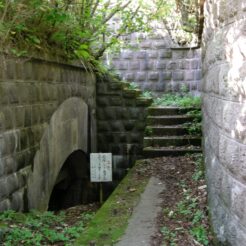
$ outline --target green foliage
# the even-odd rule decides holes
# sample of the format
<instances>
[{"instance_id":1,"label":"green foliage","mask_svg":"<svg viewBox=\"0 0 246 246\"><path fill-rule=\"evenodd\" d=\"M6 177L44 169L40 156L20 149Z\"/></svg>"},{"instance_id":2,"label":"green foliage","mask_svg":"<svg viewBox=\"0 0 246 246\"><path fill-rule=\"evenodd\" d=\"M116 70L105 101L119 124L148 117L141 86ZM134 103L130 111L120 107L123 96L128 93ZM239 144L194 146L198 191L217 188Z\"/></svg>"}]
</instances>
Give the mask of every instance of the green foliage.
<instances>
[{"instance_id":1,"label":"green foliage","mask_svg":"<svg viewBox=\"0 0 246 246\"><path fill-rule=\"evenodd\" d=\"M203 245L208 245L209 243L206 230L202 225L198 225L200 226L193 227L190 232L193 237L194 235L194 237L197 241Z\"/></svg>"},{"instance_id":2,"label":"green foliage","mask_svg":"<svg viewBox=\"0 0 246 246\"><path fill-rule=\"evenodd\" d=\"M148 98L153 98L153 95L151 91L144 91L142 94L143 97Z\"/></svg>"},{"instance_id":3,"label":"green foliage","mask_svg":"<svg viewBox=\"0 0 246 246\"><path fill-rule=\"evenodd\" d=\"M201 122L202 118L201 107L201 99L202 98L193 96L188 93L188 89L184 84L181 88L181 92L176 94L167 93L162 95L162 97L157 97L159 98L154 99L153 105L156 106L171 106L188 107L186 108L194 107L195 109L188 112L187 115L192 116L193 119L192 122L187 123L183 124L187 127L188 134L193 135L201 135L202 131L201 129L202 127Z\"/></svg>"},{"instance_id":4,"label":"green foliage","mask_svg":"<svg viewBox=\"0 0 246 246\"><path fill-rule=\"evenodd\" d=\"M51 1L47 0L20 0L18 1L6 0L0 2L0 45L2 49L7 52L11 52L15 55L20 56L27 55L27 52L57 54L69 59L79 59L84 63L86 61L94 66L98 65L96 60L101 57L106 49L121 42L119 38L121 36L135 31L146 30L148 22L148 18L144 10L144 6L141 0L134 1L130 0L126 2L122 1L104 0L55 0ZM117 28L112 25L115 17L121 20L117 22Z\"/></svg>"},{"instance_id":5,"label":"green foliage","mask_svg":"<svg viewBox=\"0 0 246 246\"><path fill-rule=\"evenodd\" d=\"M153 105L158 106L173 106L190 107L198 107L201 105L201 101L200 97L196 97L191 95L187 93L183 94L179 94L165 93L167 94L163 94L162 97L159 97L155 99Z\"/></svg>"},{"instance_id":6,"label":"green foliage","mask_svg":"<svg viewBox=\"0 0 246 246\"><path fill-rule=\"evenodd\" d=\"M137 84L135 82L131 82L131 84L130 82L128 88L131 89L138 89L139 88Z\"/></svg>"},{"instance_id":7,"label":"green foliage","mask_svg":"<svg viewBox=\"0 0 246 246\"><path fill-rule=\"evenodd\" d=\"M179 185L182 189L182 197L180 201L176 203L176 207L171 209L166 207L163 211L164 216L167 216L174 219L179 221L181 226L177 226L176 228L172 229L165 226L161 230L164 240L170 244L167 245L175 245L175 238L177 238L177 232L185 233L189 233L196 241L202 245L208 245L209 243L208 236L209 232L209 228L202 225L203 221L206 216L207 208L201 208L199 205L199 197L194 194L194 191L188 188L188 184L183 180L179 181ZM204 178L203 165L203 159L201 153L193 155L195 162L195 170L193 175L193 179L199 186L199 181Z\"/></svg>"},{"instance_id":8,"label":"green foliage","mask_svg":"<svg viewBox=\"0 0 246 246\"><path fill-rule=\"evenodd\" d=\"M199 155L199 153L196 157L195 167L195 171L192 177L193 180L198 181L204 177L204 170L203 159L202 155Z\"/></svg>"},{"instance_id":9,"label":"green foliage","mask_svg":"<svg viewBox=\"0 0 246 246\"><path fill-rule=\"evenodd\" d=\"M201 122L202 120L202 116L201 109L199 108L196 109L188 112L187 115L189 115L193 117L193 118L192 122L184 124L187 126L188 133L191 135L201 135L202 133L202 126Z\"/></svg>"},{"instance_id":10,"label":"green foliage","mask_svg":"<svg viewBox=\"0 0 246 246\"><path fill-rule=\"evenodd\" d=\"M180 45L186 45L191 44L196 45L200 43L199 36L199 31L200 33L202 28L200 20L202 17L201 9L199 3L199 1L193 0L157 0L158 11L157 12L157 17L162 20L170 35L174 41Z\"/></svg>"},{"instance_id":11,"label":"green foliage","mask_svg":"<svg viewBox=\"0 0 246 246\"><path fill-rule=\"evenodd\" d=\"M146 136L151 136L153 132L153 129L152 128L147 126L148 127L146 127L144 132Z\"/></svg>"},{"instance_id":12,"label":"green foliage","mask_svg":"<svg viewBox=\"0 0 246 246\"><path fill-rule=\"evenodd\" d=\"M177 244L175 242L176 237L177 239L177 234L176 232L172 232L172 231L167 228L169 227L163 227L161 228L161 232L163 235L164 239L170 242L170 244L168 245L172 246L176 246Z\"/></svg>"},{"instance_id":13,"label":"green foliage","mask_svg":"<svg viewBox=\"0 0 246 246\"><path fill-rule=\"evenodd\" d=\"M16 212L10 210L4 212L0 214L1 223L4 223L4 230L0 231L4 233L3 236L3 241L0 240L0 244L5 246L20 245L47 245L59 243L65 245L72 245L75 239L79 237L80 233L84 230L86 223L87 225L94 215L93 213L85 213L80 215L80 221L69 227L65 222L65 216L64 212L60 212L57 216L52 212L48 211L43 213L38 211L33 210L29 213L25 214Z\"/></svg>"}]
</instances>

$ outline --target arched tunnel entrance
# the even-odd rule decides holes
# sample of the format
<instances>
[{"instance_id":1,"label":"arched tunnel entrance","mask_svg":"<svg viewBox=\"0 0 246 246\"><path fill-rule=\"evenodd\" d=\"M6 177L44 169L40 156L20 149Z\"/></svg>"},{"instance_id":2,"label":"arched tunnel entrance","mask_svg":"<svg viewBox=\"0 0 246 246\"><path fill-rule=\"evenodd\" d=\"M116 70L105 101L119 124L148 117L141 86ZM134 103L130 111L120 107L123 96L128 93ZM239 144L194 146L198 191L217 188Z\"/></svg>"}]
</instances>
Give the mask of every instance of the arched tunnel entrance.
<instances>
[{"instance_id":1,"label":"arched tunnel entrance","mask_svg":"<svg viewBox=\"0 0 246 246\"><path fill-rule=\"evenodd\" d=\"M53 189L50 197L48 210L55 211L68 208L76 205L89 203L94 202L98 200L97 187L90 182L89 167L89 159L86 153L81 150L77 150L70 154L63 165L58 175Z\"/></svg>"}]
</instances>

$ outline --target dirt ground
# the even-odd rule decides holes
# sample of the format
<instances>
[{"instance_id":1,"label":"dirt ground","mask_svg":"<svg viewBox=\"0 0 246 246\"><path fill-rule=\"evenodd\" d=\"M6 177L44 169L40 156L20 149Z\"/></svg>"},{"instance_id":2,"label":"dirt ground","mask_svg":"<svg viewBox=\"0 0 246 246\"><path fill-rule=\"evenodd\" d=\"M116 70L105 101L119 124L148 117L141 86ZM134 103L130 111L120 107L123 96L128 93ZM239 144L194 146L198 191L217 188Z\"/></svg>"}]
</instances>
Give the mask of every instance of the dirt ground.
<instances>
[{"instance_id":1,"label":"dirt ground","mask_svg":"<svg viewBox=\"0 0 246 246\"><path fill-rule=\"evenodd\" d=\"M189 156L184 156L180 157L164 157L146 160L150 165L153 176L157 177L165 183L166 189L161 195L163 211L160 213L156 222L156 232L152 239L152 246L163 245L194 246L197 245L212 245L212 237L209 223L207 205L207 194L204 174L201 169L197 169L196 158ZM202 210L203 214L198 222L200 224L206 229L207 240L201 240L205 243L199 243L194 235L193 237L190 232L194 226L194 213ZM200 232L194 234L198 237L202 238L204 235ZM183 197L190 199L193 202L186 202ZM186 207L181 205L186 203ZM166 230L163 232L163 227Z\"/></svg>"},{"instance_id":2,"label":"dirt ground","mask_svg":"<svg viewBox=\"0 0 246 246\"><path fill-rule=\"evenodd\" d=\"M187 246L212 245L212 236L210 230L208 217L206 183L205 185L204 175L201 171L201 167L197 168L196 159L194 156L185 156L181 157L164 157L144 160L144 165L141 166L141 170L138 170L140 176L145 175L151 177L155 177L162 181L167 188L161 193L160 197L162 210L158 215L156 222L156 231L152 237L151 246L167 245L174 246ZM67 218L67 223L71 225L75 223L80 213L89 209L90 210L94 211L98 208L98 204L91 204L84 206L80 206L66 210Z\"/></svg>"}]
</instances>

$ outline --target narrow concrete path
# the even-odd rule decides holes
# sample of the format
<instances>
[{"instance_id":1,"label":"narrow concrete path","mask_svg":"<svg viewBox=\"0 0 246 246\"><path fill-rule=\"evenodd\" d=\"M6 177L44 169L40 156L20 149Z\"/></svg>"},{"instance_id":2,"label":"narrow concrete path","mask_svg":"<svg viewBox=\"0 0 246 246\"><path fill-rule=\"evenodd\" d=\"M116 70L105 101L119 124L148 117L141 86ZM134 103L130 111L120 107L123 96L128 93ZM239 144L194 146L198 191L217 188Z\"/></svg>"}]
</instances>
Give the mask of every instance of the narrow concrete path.
<instances>
[{"instance_id":1,"label":"narrow concrete path","mask_svg":"<svg viewBox=\"0 0 246 246\"><path fill-rule=\"evenodd\" d=\"M139 204L135 208L133 212L133 216L130 218L128 227L125 234L121 239L115 246L147 246L151 245L151 237L155 232L155 220L158 214L161 211L160 202L161 204L160 193L166 189L165 185L157 178L151 177L148 183L144 192L141 196Z\"/></svg>"}]
</instances>

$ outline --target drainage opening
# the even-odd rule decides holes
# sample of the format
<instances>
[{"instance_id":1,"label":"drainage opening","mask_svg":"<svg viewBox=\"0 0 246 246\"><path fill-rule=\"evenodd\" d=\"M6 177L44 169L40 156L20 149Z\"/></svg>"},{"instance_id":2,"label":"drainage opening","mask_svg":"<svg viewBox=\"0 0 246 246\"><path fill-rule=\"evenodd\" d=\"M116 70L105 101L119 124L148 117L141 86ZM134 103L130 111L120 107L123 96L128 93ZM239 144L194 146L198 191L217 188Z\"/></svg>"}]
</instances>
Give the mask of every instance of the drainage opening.
<instances>
[{"instance_id":1,"label":"drainage opening","mask_svg":"<svg viewBox=\"0 0 246 246\"><path fill-rule=\"evenodd\" d=\"M82 150L77 150L70 155L65 162L61 169L56 181L50 198L49 205L49 210L56 211L74 206L81 204L85 204L94 202L98 200L98 195L97 188L94 184L90 182L89 171L89 161L87 156Z\"/></svg>"}]
</instances>

